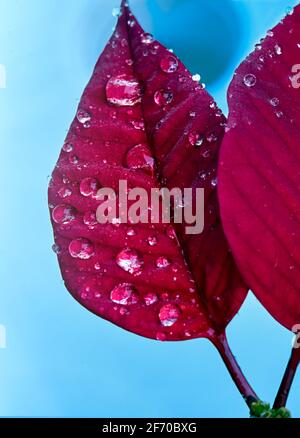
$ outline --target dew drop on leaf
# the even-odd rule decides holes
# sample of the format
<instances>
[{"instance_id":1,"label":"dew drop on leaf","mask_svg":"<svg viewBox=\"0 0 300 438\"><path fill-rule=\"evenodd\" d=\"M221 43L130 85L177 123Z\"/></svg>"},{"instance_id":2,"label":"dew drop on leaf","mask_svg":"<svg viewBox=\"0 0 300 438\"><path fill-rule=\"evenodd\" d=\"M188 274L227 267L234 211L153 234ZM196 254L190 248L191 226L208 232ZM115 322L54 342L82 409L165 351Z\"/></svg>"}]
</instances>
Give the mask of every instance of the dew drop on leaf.
<instances>
[{"instance_id":1,"label":"dew drop on leaf","mask_svg":"<svg viewBox=\"0 0 300 438\"><path fill-rule=\"evenodd\" d=\"M72 240L69 246L69 251L70 255L74 258L78 258L84 260L90 259L94 254L94 247L92 243L87 239L83 238L80 238Z\"/></svg>"},{"instance_id":2,"label":"dew drop on leaf","mask_svg":"<svg viewBox=\"0 0 300 438\"><path fill-rule=\"evenodd\" d=\"M109 79L106 86L106 93L107 101L111 104L118 106L133 106L140 102L141 102L141 89L139 83L135 77L133 76L123 74L123 75L114 76Z\"/></svg>"},{"instance_id":3,"label":"dew drop on leaf","mask_svg":"<svg viewBox=\"0 0 300 438\"><path fill-rule=\"evenodd\" d=\"M63 204L61 205L56 206L52 212L52 217L54 222L58 224L64 224L64 225L68 224L75 219L76 215L76 211L73 207L68 205Z\"/></svg>"},{"instance_id":4,"label":"dew drop on leaf","mask_svg":"<svg viewBox=\"0 0 300 438\"><path fill-rule=\"evenodd\" d=\"M117 265L125 271L131 273L129 274L138 275L142 272L142 267L144 263L142 257L136 250L128 248L126 248L121 251L117 254L116 261Z\"/></svg>"}]
</instances>

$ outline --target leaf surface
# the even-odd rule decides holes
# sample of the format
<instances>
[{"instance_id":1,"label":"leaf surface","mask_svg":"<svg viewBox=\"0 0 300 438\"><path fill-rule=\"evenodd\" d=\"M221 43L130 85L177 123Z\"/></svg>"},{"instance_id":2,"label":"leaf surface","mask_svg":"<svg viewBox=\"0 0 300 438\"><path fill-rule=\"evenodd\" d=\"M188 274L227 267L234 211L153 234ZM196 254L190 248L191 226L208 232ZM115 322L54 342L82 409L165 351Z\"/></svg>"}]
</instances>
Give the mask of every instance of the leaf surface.
<instances>
[{"instance_id":1,"label":"leaf surface","mask_svg":"<svg viewBox=\"0 0 300 438\"><path fill-rule=\"evenodd\" d=\"M224 236L220 222L216 190L216 172L219 147L224 134L225 118L205 90L191 75L177 57L143 31L124 1L120 18L114 33L99 59L91 79L84 92L52 177L49 189L49 200L57 252L64 283L75 299L92 312L134 333L157 340L182 340L200 337L212 337L223 330L241 306L247 290L237 271ZM129 188L144 187L150 195L151 188L205 188L205 228L201 234L189 235L185 233L185 224L118 224L99 224L95 219L95 212L100 203L96 196L99 187L109 187L118 192L119 180L126 180Z\"/></svg>"},{"instance_id":2,"label":"leaf surface","mask_svg":"<svg viewBox=\"0 0 300 438\"><path fill-rule=\"evenodd\" d=\"M221 147L219 171L219 195L223 225L237 263L245 280L262 303L281 324L291 330L294 324L299 323L300 313L300 293L299 289L300 269L300 152L299 144L300 122L300 83L299 78L300 64L300 7L296 6L266 37L256 49L238 68L228 91L229 112L228 129Z\"/></svg>"}]
</instances>

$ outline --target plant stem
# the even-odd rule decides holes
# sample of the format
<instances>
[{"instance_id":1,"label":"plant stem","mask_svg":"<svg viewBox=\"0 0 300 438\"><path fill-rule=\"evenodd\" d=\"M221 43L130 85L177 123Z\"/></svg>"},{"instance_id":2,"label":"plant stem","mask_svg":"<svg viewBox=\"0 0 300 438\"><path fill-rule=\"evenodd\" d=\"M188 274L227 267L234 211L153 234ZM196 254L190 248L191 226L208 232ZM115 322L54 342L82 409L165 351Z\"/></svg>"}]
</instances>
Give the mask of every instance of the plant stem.
<instances>
[{"instance_id":1,"label":"plant stem","mask_svg":"<svg viewBox=\"0 0 300 438\"><path fill-rule=\"evenodd\" d=\"M293 348L284 374L277 394L274 403L273 407L276 408L285 407L286 405L289 394L300 360L300 347L296 348Z\"/></svg>"},{"instance_id":2,"label":"plant stem","mask_svg":"<svg viewBox=\"0 0 300 438\"><path fill-rule=\"evenodd\" d=\"M251 404L259 399L255 392L250 385L243 373L228 344L225 332L220 334L214 334L210 339L215 346L219 352L234 382L245 401L249 408Z\"/></svg>"}]
</instances>

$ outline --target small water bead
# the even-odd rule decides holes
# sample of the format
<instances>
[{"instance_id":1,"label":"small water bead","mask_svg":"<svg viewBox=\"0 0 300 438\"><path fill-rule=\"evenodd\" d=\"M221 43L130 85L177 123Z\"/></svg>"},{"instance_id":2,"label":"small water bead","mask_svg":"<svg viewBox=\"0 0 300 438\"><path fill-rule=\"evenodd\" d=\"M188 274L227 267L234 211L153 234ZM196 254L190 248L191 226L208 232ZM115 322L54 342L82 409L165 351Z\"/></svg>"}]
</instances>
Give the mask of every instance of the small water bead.
<instances>
[{"instance_id":1,"label":"small water bead","mask_svg":"<svg viewBox=\"0 0 300 438\"><path fill-rule=\"evenodd\" d=\"M136 145L127 152L126 159L126 165L128 168L135 169L146 169L153 170L154 166L154 160L152 156L151 152L147 144L140 144Z\"/></svg>"},{"instance_id":2,"label":"small water bead","mask_svg":"<svg viewBox=\"0 0 300 438\"><path fill-rule=\"evenodd\" d=\"M149 237L148 237L147 241L149 245L149 246L153 246L157 245L157 240L156 236L151 236Z\"/></svg>"},{"instance_id":3,"label":"small water bead","mask_svg":"<svg viewBox=\"0 0 300 438\"><path fill-rule=\"evenodd\" d=\"M120 315L125 316L123 315L128 315L129 313L128 309L124 308L126 307L121 307L119 311Z\"/></svg>"},{"instance_id":4,"label":"small water bead","mask_svg":"<svg viewBox=\"0 0 300 438\"><path fill-rule=\"evenodd\" d=\"M166 334L162 332L157 332L156 335L156 340L161 341L165 341L166 339Z\"/></svg>"},{"instance_id":5,"label":"small water bead","mask_svg":"<svg viewBox=\"0 0 300 438\"><path fill-rule=\"evenodd\" d=\"M272 37L273 37L274 34L272 30L270 30L267 32L267 36Z\"/></svg>"},{"instance_id":6,"label":"small water bead","mask_svg":"<svg viewBox=\"0 0 300 438\"><path fill-rule=\"evenodd\" d=\"M127 236L131 237L136 235L136 231L132 228L131 228L127 231L126 235L127 233Z\"/></svg>"},{"instance_id":7,"label":"small water bead","mask_svg":"<svg viewBox=\"0 0 300 438\"><path fill-rule=\"evenodd\" d=\"M134 129L139 130L143 130L141 131L145 130L145 125L144 121L140 120L141 121L137 120L132 121L131 123L134 128Z\"/></svg>"},{"instance_id":8,"label":"small water bead","mask_svg":"<svg viewBox=\"0 0 300 438\"><path fill-rule=\"evenodd\" d=\"M144 296L144 300L146 305L149 306L153 304L158 301L158 298L156 294L151 292L149 293Z\"/></svg>"},{"instance_id":9,"label":"small water bead","mask_svg":"<svg viewBox=\"0 0 300 438\"><path fill-rule=\"evenodd\" d=\"M276 114L277 118L281 118L283 116L283 112L282 111L278 111L274 114Z\"/></svg>"},{"instance_id":10,"label":"small water bead","mask_svg":"<svg viewBox=\"0 0 300 438\"><path fill-rule=\"evenodd\" d=\"M129 305L136 304L138 301L138 295L133 285L129 283L121 283L114 287L110 294L110 298L114 303L124 305Z\"/></svg>"},{"instance_id":11,"label":"small water bead","mask_svg":"<svg viewBox=\"0 0 300 438\"><path fill-rule=\"evenodd\" d=\"M199 74L195 74L192 76L192 80L196 82L199 82L201 80L201 76Z\"/></svg>"},{"instance_id":12,"label":"small water bead","mask_svg":"<svg viewBox=\"0 0 300 438\"><path fill-rule=\"evenodd\" d=\"M84 213L83 220L84 224L90 227L93 227L98 224L97 217L96 218L96 213L92 211L87 211L89 212Z\"/></svg>"},{"instance_id":13,"label":"small water bead","mask_svg":"<svg viewBox=\"0 0 300 438\"><path fill-rule=\"evenodd\" d=\"M190 111L189 114L189 116L193 118L196 117L196 112L194 111Z\"/></svg>"},{"instance_id":14,"label":"small water bead","mask_svg":"<svg viewBox=\"0 0 300 438\"><path fill-rule=\"evenodd\" d=\"M127 47L128 46L128 42L124 37L121 41L121 46L123 47Z\"/></svg>"},{"instance_id":15,"label":"small water bead","mask_svg":"<svg viewBox=\"0 0 300 438\"><path fill-rule=\"evenodd\" d=\"M275 52L277 55L281 55L282 54L282 50L281 45L280 47L277 43L274 47Z\"/></svg>"},{"instance_id":16,"label":"small water bead","mask_svg":"<svg viewBox=\"0 0 300 438\"><path fill-rule=\"evenodd\" d=\"M100 189L100 185L97 179L93 178L86 178L82 180L80 184L80 194L86 197L91 196L95 197L96 196L99 189Z\"/></svg>"},{"instance_id":17,"label":"small water bead","mask_svg":"<svg viewBox=\"0 0 300 438\"><path fill-rule=\"evenodd\" d=\"M128 66L132 66L133 64L134 63L132 59L126 59L125 62Z\"/></svg>"},{"instance_id":18,"label":"small water bead","mask_svg":"<svg viewBox=\"0 0 300 438\"><path fill-rule=\"evenodd\" d=\"M63 199L68 197L71 196L72 192L69 188L63 187L58 191L58 195L62 198L63 198Z\"/></svg>"},{"instance_id":19,"label":"small water bead","mask_svg":"<svg viewBox=\"0 0 300 438\"><path fill-rule=\"evenodd\" d=\"M128 248L126 248L119 252L119 253L116 258L116 262L119 267L125 271L131 274L136 275L140 275L142 271L143 264L144 264L142 257L136 250Z\"/></svg>"},{"instance_id":20,"label":"small water bead","mask_svg":"<svg viewBox=\"0 0 300 438\"><path fill-rule=\"evenodd\" d=\"M197 133L190 133L188 139L189 139L189 143L193 146L197 146L198 147L202 145L204 140L204 138L201 134Z\"/></svg>"},{"instance_id":21,"label":"small water bead","mask_svg":"<svg viewBox=\"0 0 300 438\"><path fill-rule=\"evenodd\" d=\"M94 269L97 271L101 270L101 264L98 262L96 262L94 266Z\"/></svg>"},{"instance_id":22,"label":"small water bead","mask_svg":"<svg viewBox=\"0 0 300 438\"><path fill-rule=\"evenodd\" d=\"M163 58L160 62L160 66L163 72L168 73L173 73L177 71L178 67L178 61L175 57L170 55L170 56Z\"/></svg>"},{"instance_id":23,"label":"small water bead","mask_svg":"<svg viewBox=\"0 0 300 438\"><path fill-rule=\"evenodd\" d=\"M211 181L211 185L213 188L217 187L217 183L218 183L217 177L213 178Z\"/></svg>"},{"instance_id":24,"label":"small water bead","mask_svg":"<svg viewBox=\"0 0 300 438\"><path fill-rule=\"evenodd\" d=\"M157 105L162 107L171 103L173 99L173 94L170 90L166 90L162 89L155 92L154 96L154 100Z\"/></svg>"},{"instance_id":25,"label":"small water bead","mask_svg":"<svg viewBox=\"0 0 300 438\"><path fill-rule=\"evenodd\" d=\"M68 224L74 220L76 216L76 212L75 208L69 205L64 204L56 206L52 212L52 217L54 221L58 224L62 224L64 225Z\"/></svg>"},{"instance_id":26,"label":"small water bead","mask_svg":"<svg viewBox=\"0 0 300 438\"><path fill-rule=\"evenodd\" d=\"M244 84L248 87L251 87L255 85L256 83L256 77L255 75L250 73L250 74L245 75L243 79Z\"/></svg>"},{"instance_id":27,"label":"small water bead","mask_svg":"<svg viewBox=\"0 0 300 438\"><path fill-rule=\"evenodd\" d=\"M151 44L154 40L154 38L152 34L148 33L144 33L142 34L141 35L141 42L144 44Z\"/></svg>"},{"instance_id":28,"label":"small water bead","mask_svg":"<svg viewBox=\"0 0 300 438\"><path fill-rule=\"evenodd\" d=\"M166 305L162 306L159 312L159 318L162 325L166 327L169 327L175 324L180 316L180 311L178 307L176 305L172 304L164 304Z\"/></svg>"},{"instance_id":29,"label":"small water bead","mask_svg":"<svg viewBox=\"0 0 300 438\"><path fill-rule=\"evenodd\" d=\"M140 102L141 102L141 91L140 84L134 76L130 75L123 74L123 75L114 76L109 79L106 86L106 97L108 102L114 105L119 106L133 106Z\"/></svg>"},{"instance_id":30,"label":"small water bead","mask_svg":"<svg viewBox=\"0 0 300 438\"><path fill-rule=\"evenodd\" d=\"M94 247L92 243L87 239L83 238L77 238L79 239L75 239L70 243L69 247L69 251L70 255L74 258L78 258L83 260L87 260L91 258L94 254Z\"/></svg>"},{"instance_id":31,"label":"small water bead","mask_svg":"<svg viewBox=\"0 0 300 438\"><path fill-rule=\"evenodd\" d=\"M289 5L286 9L286 14L288 15L292 15L294 12L294 8L290 6Z\"/></svg>"},{"instance_id":32,"label":"small water bead","mask_svg":"<svg viewBox=\"0 0 300 438\"><path fill-rule=\"evenodd\" d=\"M163 257L159 257L156 261L156 267L159 268L165 268L169 266L170 265L170 261L165 257L161 256Z\"/></svg>"},{"instance_id":33,"label":"small water bead","mask_svg":"<svg viewBox=\"0 0 300 438\"><path fill-rule=\"evenodd\" d=\"M70 164L74 164L75 165L79 163L79 160L77 156L75 155L71 155L69 158L69 162Z\"/></svg>"},{"instance_id":34,"label":"small water bead","mask_svg":"<svg viewBox=\"0 0 300 438\"><path fill-rule=\"evenodd\" d=\"M91 115L87 112L81 109L79 109L77 113L77 119L79 122L80 123L84 125L85 124L91 121Z\"/></svg>"},{"instance_id":35,"label":"small water bead","mask_svg":"<svg viewBox=\"0 0 300 438\"><path fill-rule=\"evenodd\" d=\"M52 247L52 249L55 254L59 254L61 251L61 247L57 244L53 244Z\"/></svg>"},{"instance_id":36,"label":"small water bead","mask_svg":"<svg viewBox=\"0 0 300 438\"><path fill-rule=\"evenodd\" d=\"M275 98L270 99L270 104L275 107L279 105L279 101L280 102L278 98L274 97Z\"/></svg>"},{"instance_id":37,"label":"small water bead","mask_svg":"<svg viewBox=\"0 0 300 438\"><path fill-rule=\"evenodd\" d=\"M63 146L63 148L62 148L64 152L68 153L72 152L74 148L72 144L68 142L66 142Z\"/></svg>"},{"instance_id":38,"label":"small water bead","mask_svg":"<svg viewBox=\"0 0 300 438\"><path fill-rule=\"evenodd\" d=\"M211 133L206 136L206 140L210 143L216 142L218 140L218 136L214 133Z\"/></svg>"},{"instance_id":39,"label":"small water bead","mask_svg":"<svg viewBox=\"0 0 300 438\"><path fill-rule=\"evenodd\" d=\"M135 20L128 20L127 23L129 27L133 28L135 26L136 22Z\"/></svg>"}]
</instances>

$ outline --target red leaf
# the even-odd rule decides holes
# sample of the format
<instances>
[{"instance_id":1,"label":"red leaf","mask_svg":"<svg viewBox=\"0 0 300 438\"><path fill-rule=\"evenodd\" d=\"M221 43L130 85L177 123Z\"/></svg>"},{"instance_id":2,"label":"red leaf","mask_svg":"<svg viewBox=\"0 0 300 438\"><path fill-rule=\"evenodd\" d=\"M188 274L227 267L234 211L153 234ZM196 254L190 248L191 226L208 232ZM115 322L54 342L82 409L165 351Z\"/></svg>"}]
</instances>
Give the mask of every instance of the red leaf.
<instances>
[{"instance_id":1,"label":"red leaf","mask_svg":"<svg viewBox=\"0 0 300 438\"><path fill-rule=\"evenodd\" d=\"M63 278L69 291L81 304L96 314L126 329L143 336L163 340L181 340L198 337L212 337L215 331L221 332L238 310L246 295L246 289L237 272L226 243L220 223L215 185L218 149L224 133L224 118L211 98L193 78L177 58L141 29L128 8L124 4L115 32L97 63L92 77L82 97L76 117L72 124L52 177L49 189L49 198L57 252ZM129 188L140 187L150 189L164 184L170 188L205 187L206 208L204 233L197 235L185 235L184 224L175 227L165 224L110 224L100 225L94 217L99 201L94 197L100 187L110 187L117 191L119 180L127 180Z\"/></svg>"},{"instance_id":2,"label":"red leaf","mask_svg":"<svg viewBox=\"0 0 300 438\"><path fill-rule=\"evenodd\" d=\"M300 190L300 157L299 140L300 118L300 90L292 87L297 83L297 78L292 70L294 65L300 62L300 7L298 7L270 32L260 45L238 68L228 91L229 109L228 131L222 144L219 169L221 213L225 230L240 270L248 284L262 303L279 322L289 329L300 320L300 296L299 292L300 270Z\"/></svg>"}]
</instances>

